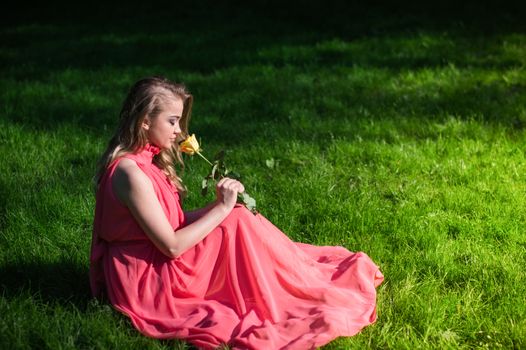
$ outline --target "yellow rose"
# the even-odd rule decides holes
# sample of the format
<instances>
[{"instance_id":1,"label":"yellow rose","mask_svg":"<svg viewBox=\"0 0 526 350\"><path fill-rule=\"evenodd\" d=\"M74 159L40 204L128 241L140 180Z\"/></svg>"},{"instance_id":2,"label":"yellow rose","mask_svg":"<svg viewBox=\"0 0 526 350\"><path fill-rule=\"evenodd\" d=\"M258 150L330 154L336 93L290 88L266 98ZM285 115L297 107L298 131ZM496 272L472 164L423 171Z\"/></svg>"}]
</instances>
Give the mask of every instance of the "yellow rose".
<instances>
[{"instance_id":1,"label":"yellow rose","mask_svg":"<svg viewBox=\"0 0 526 350\"><path fill-rule=\"evenodd\" d=\"M190 135L192 136L187 137L184 141L179 144L181 152L191 155L196 154L194 153L199 153L200 149L200 146L195 136L195 134Z\"/></svg>"}]
</instances>

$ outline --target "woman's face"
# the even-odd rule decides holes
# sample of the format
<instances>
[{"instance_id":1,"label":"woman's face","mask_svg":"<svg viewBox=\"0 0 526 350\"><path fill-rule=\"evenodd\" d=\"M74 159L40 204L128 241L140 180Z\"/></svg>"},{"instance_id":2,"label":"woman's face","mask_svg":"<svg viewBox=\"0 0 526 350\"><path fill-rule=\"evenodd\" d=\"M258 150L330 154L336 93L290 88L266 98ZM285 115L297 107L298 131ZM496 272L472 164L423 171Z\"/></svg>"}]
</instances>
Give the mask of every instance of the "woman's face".
<instances>
[{"instance_id":1,"label":"woman's face","mask_svg":"<svg viewBox=\"0 0 526 350\"><path fill-rule=\"evenodd\" d=\"M180 122L184 107L182 99L171 99L163 103L160 114L157 116L152 118L148 116L145 119L143 123L143 128L146 130L148 139L150 143L162 149L166 149L171 148L176 141L177 136L181 131L179 123Z\"/></svg>"}]
</instances>

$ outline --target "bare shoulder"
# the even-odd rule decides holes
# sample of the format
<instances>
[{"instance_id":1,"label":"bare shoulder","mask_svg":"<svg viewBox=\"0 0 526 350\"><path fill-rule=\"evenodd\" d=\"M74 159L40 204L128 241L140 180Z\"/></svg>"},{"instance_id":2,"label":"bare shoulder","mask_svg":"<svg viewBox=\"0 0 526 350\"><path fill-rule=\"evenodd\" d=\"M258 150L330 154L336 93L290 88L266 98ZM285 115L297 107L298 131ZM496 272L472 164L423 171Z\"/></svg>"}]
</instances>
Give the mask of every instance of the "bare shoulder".
<instances>
[{"instance_id":1,"label":"bare shoulder","mask_svg":"<svg viewBox=\"0 0 526 350\"><path fill-rule=\"evenodd\" d=\"M135 161L127 158L123 158L119 162L115 169L112 181L113 190L119 200L125 204L129 202L131 196L139 191L150 188L153 188L151 182L147 175L139 168Z\"/></svg>"}]
</instances>

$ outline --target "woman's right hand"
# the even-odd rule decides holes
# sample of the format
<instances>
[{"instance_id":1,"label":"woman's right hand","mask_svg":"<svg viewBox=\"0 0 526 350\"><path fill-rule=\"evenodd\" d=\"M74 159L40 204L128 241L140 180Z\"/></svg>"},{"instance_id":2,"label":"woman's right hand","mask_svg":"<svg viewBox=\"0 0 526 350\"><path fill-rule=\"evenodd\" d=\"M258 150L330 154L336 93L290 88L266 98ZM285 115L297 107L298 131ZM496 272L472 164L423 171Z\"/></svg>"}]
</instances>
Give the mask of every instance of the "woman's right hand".
<instances>
[{"instance_id":1,"label":"woman's right hand","mask_svg":"<svg viewBox=\"0 0 526 350\"><path fill-rule=\"evenodd\" d=\"M238 194L244 192L244 187L241 182L237 181L237 180L225 177L218 182L216 187L217 199L218 204L224 206L228 211L232 210L237 202L237 198Z\"/></svg>"}]
</instances>

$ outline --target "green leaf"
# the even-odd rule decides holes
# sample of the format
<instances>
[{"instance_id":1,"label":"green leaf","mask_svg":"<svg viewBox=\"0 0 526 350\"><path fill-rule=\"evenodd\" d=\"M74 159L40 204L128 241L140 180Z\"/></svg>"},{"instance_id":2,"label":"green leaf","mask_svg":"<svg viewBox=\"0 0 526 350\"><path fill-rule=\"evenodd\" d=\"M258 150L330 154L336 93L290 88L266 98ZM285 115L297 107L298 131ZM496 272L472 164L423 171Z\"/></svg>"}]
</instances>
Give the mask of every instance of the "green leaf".
<instances>
[{"instance_id":1,"label":"green leaf","mask_svg":"<svg viewBox=\"0 0 526 350\"><path fill-rule=\"evenodd\" d=\"M232 171L230 172L229 173L229 177L235 179L239 181L240 179L241 181L241 176L238 172Z\"/></svg>"},{"instance_id":2,"label":"green leaf","mask_svg":"<svg viewBox=\"0 0 526 350\"><path fill-rule=\"evenodd\" d=\"M275 161L274 158L270 158L265 161L267 167L271 169L274 169L275 165Z\"/></svg>"},{"instance_id":3,"label":"green leaf","mask_svg":"<svg viewBox=\"0 0 526 350\"><path fill-rule=\"evenodd\" d=\"M201 192L202 196L206 196L208 192L208 184L209 178L207 177L202 180L201 188Z\"/></svg>"},{"instance_id":4,"label":"green leaf","mask_svg":"<svg viewBox=\"0 0 526 350\"><path fill-rule=\"evenodd\" d=\"M220 175L218 174L217 174L218 168L219 170L220 163L221 162L217 161L215 163L214 161L214 166L212 168L211 172L211 176L212 178L217 180L219 178L215 175Z\"/></svg>"},{"instance_id":5,"label":"green leaf","mask_svg":"<svg viewBox=\"0 0 526 350\"><path fill-rule=\"evenodd\" d=\"M251 212L255 214L257 213L256 208L256 200L249 195L245 192L242 193L238 195L242 201L245 205Z\"/></svg>"}]
</instances>

